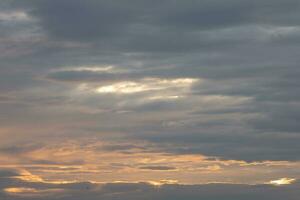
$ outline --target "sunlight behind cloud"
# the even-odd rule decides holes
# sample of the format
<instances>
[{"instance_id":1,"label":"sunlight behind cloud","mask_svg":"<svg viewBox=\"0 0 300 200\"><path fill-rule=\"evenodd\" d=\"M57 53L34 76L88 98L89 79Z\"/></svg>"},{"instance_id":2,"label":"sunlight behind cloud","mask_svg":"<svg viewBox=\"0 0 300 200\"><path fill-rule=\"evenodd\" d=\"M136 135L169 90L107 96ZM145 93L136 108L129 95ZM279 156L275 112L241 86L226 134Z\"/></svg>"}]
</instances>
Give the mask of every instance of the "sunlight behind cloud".
<instances>
[{"instance_id":1,"label":"sunlight behind cloud","mask_svg":"<svg viewBox=\"0 0 300 200\"><path fill-rule=\"evenodd\" d=\"M97 94L98 93L106 93L127 94L136 93L140 92L158 90L162 90L170 88L185 88L191 86L195 81L196 83L197 79L188 78L174 79L168 80L166 79L148 78L139 82L129 81L120 82L116 83L110 85L102 86L96 89Z\"/></svg>"},{"instance_id":2,"label":"sunlight behind cloud","mask_svg":"<svg viewBox=\"0 0 300 200\"><path fill-rule=\"evenodd\" d=\"M14 178L17 178L23 181L30 182L43 182L43 179L41 177L31 174L29 171L23 170L22 171L20 174L21 175Z\"/></svg>"},{"instance_id":3,"label":"sunlight behind cloud","mask_svg":"<svg viewBox=\"0 0 300 200\"><path fill-rule=\"evenodd\" d=\"M76 72L80 71L97 72L106 72L111 71L116 67L111 65L107 66L101 66L96 65L94 66L86 66L70 67L66 67L59 70L57 71L62 71L69 70ZM54 70L56 71L58 70Z\"/></svg>"}]
</instances>

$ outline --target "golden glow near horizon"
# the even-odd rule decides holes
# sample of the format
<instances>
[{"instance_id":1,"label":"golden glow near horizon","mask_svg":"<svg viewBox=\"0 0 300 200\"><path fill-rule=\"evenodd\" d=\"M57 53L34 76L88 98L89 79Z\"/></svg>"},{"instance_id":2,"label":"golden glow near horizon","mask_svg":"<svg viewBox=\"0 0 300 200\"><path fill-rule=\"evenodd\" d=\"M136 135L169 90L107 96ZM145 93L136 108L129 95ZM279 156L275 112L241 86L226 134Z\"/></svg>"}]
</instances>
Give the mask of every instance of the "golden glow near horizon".
<instances>
[{"instance_id":1,"label":"golden glow near horizon","mask_svg":"<svg viewBox=\"0 0 300 200\"><path fill-rule=\"evenodd\" d=\"M36 175L34 175L28 171L24 170L22 170L22 173L21 171L20 176L18 176L14 177L24 181L29 182L43 182L43 179L40 177Z\"/></svg>"},{"instance_id":2,"label":"golden glow near horizon","mask_svg":"<svg viewBox=\"0 0 300 200\"><path fill-rule=\"evenodd\" d=\"M8 193L34 193L38 192L37 190L33 188L17 187L12 187L10 188L5 188L4 191Z\"/></svg>"},{"instance_id":3,"label":"golden glow near horizon","mask_svg":"<svg viewBox=\"0 0 300 200\"><path fill-rule=\"evenodd\" d=\"M167 184L207 184L216 183L239 184L248 184L246 181L245 183L236 181L235 182L229 181L208 181L200 183L179 182L181 181L174 179L154 179L150 177L148 177L149 179L130 180L98 181L88 180L90 179L80 180L67 181L57 180L45 180L37 175L33 175L29 172L24 173L25 171L26 170L21 170L23 171L22 175L15 177L16 178L28 183L41 183L50 184L54 186L57 185L70 184L74 184L82 182L87 182L95 184L118 183L142 183L140 182L148 183L155 186L159 186ZM40 193L55 192L60 191L60 189L54 189L56 188L46 190L38 189L27 187L11 187L3 189L5 192L19 194L19 193L26 194ZM293 184L297 179L293 178L280 178L282 179L273 180L265 183L269 184L277 186ZM34 179L24 178L22 176L26 177L29 173L31 176L35 177ZM129 171L126 173L136 173L135 175L140 174L135 171ZM253 183L256 184L263 184L263 182L256 182L258 183Z\"/></svg>"},{"instance_id":4,"label":"golden glow near horizon","mask_svg":"<svg viewBox=\"0 0 300 200\"><path fill-rule=\"evenodd\" d=\"M280 178L282 179L274 180L273 180L268 183L279 186L282 185L287 185L291 184L297 180L293 178Z\"/></svg>"},{"instance_id":5,"label":"golden glow near horizon","mask_svg":"<svg viewBox=\"0 0 300 200\"><path fill-rule=\"evenodd\" d=\"M18 196L31 197L35 197L50 196L54 194L64 192L64 190L60 188L53 188L43 189L39 189L28 187L9 187L3 189L4 192L10 195Z\"/></svg>"},{"instance_id":6,"label":"golden glow near horizon","mask_svg":"<svg viewBox=\"0 0 300 200\"><path fill-rule=\"evenodd\" d=\"M163 180L155 181L148 181L148 183L155 186L159 186L167 184L178 184L178 180L173 180L161 179Z\"/></svg>"},{"instance_id":7,"label":"golden glow near horizon","mask_svg":"<svg viewBox=\"0 0 300 200\"><path fill-rule=\"evenodd\" d=\"M242 183L250 184L267 183L278 185L292 183L295 179L283 179L267 182L280 174L283 178L288 176L298 178L297 174L286 174L287 169L300 167L300 162L276 161L254 162L248 163L244 161L232 160L220 160L216 158L211 158L200 155L189 154L181 155L174 155L157 152L151 148L146 151L147 143L133 144L135 145L126 143L92 143L83 145L79 143L71 142L67 143L44 146L44 148L29 152L19 159L15 158L19 164L5 166L9 167L22 169L19 176L14 177L27 182L40 182L52 184L56 184L73 183L77 181L104 182L113 182L117 181L134 182L163 182L160 180L175 180L180 184L201 184L213 182ZM20 164L25 157L29 160L51 160L52 164ZM115 148L126 148L121 151L108 151L104 148ZM251 173L256 173L260 178L254 177ZM1 167L5 167L3 161ZM268 170L268 175L264 172ZM125 150L128 146L130 148Z\"/></svg>"},{"instance_id":8,"label":"golden glow near horizon","mask_svg":"<svg viewBox=\"0 0 300 200\"><path fill-rule=\"evenodd\" d=\"M11 196L26 197L53 197L63 195L71 188L75 188L76 191L83 191L88 192L98 190L107 183L114 184L148 184L155 188L159 188L165 185L191 185L198 184L196 185L219 184L244 184L248 186L249 182L229 181L210 181L206 180L205 182L182 182L174 178L171 173L162 174L154 172L147 174L142 174L137 171L123 171L122 173L132 174L137 179L114 181L94 181L90 178L97 176L102 176L99 173L92 171L89 177L84 178L83 180L66 181L51 179L53 180L46 180L37 175L33 175L31 172L24 170L20 170L20 176L14 177L22 181L16 183L22 183L24 184L10 185L1 190ZM188 156L181 156L170 159L179 163L178 164L189 160L195 162L209 162L204 157ZM283 178L271 181L267 183L276 186L288 185L293 183L297 180L293 178ZM171 161L165 157L158 158L150 158L141 160L144 163L154 163L166 162ZM66 179L66 174L59 174L55 176L60 178L65 177ZM182 172L178 171L177 173L178 177L183 176ZM231 160L226 164L232 163L237 163L238 161ZM68 169L68 166L60 166L61 169ZM215 176L218 174L211 171L211 175ZM264 183L258 182L253 185L260 185ZM192 176L197 176L197 174L190 172ZM48 172L42 176L48 176L50 172ZM121 176L117 172L116 176L120 178ZM74 178L77 177L73 174L69 174ZM165 179L160 179L163 177L170 177ZM239 160L240 166L243 162ZM217 161L221 163L226 161ZM198 165L197 163L193 163L193 165ZM65 171L64 173L69 173L69 171ZM257 165L251 165L252 167ZM197 170L193 169L191 170L195 171ZM81 177L83 175L79 173ZM225 174L221 175L225 177ZM201 177L198 177L199 180ZM27 178L32 177L34 178Z\"/></svg>"}]
</instances>

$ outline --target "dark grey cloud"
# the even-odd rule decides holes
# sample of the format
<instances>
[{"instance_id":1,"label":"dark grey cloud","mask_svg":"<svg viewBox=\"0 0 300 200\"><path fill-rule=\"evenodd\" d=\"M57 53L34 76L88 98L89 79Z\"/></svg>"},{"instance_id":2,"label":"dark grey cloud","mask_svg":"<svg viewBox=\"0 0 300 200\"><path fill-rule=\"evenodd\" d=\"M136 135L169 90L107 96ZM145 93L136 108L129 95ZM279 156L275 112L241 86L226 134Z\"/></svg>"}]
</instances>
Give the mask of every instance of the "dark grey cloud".
<instances>
[{"instance_id":1,"label":"dark grey cloud","mask_svg":"<svg viewBox=\"0 0 300 200\"><path fill-rule=\"evenodd\" d=\"M130 80L130 78L134 75L125 73L120 74L108 73L97 73L90 71L86 70L74 71L70 70L66 70L66 71L53 72L46 77L54 80L66 82L86 82L107 83L117 82L123 80Z\"/></svg>"},{"instance_id":2,"label":"dark grey cloud","mask_svg":"<svg viewBox=\"0 0 300 200\"><path fill-rule=\"evenodd\" d=\"M299 160L298 154L299 150L298 144L299 136L297 135L262 134L251 133L243 134L238 134L236 133L232 134L228 133L224 134L220 134L193 132L194 133L185 134L185 138L179 133L175 135L170 133L168 136L149 136L145 138L160 144L159 147L171 153L180 154L203 154L209 156L216 156L225 159L230 159L243 160L251 162L258 160Z\"/></svg>"},{"instance_id":3,"label":"dark grey cloud","mask_svg":"<svg viewBox=\"0 0 300 200\"><path fill-rule=\"evenodd\" d=\"M13 176L17 176L20 174L16 171L11 169L1 169L0 171L0 175L1 179L6 178L15 177Z\"/></svg>"},{"instance_id":4,"label":"dark grey cloud","mask_svg":"<svg viewBox=\"0 0 300 200\"><path fill-rule=\"evenodd\" d=\"M297 11L299 4L297 1L293 0L286 1L283 6L281 1L240 1L232 0L224 2L214 1L196 1L182 2L174 0L156 1L150 3L146 1L124 1L120 2L98 1L87 1L89 2L63 0L63 1L46 1L35 1L33 14L41 19L41 24L52 36L66 39L85 40L112 37L118 36L138 31L143 27L146 32L148 27L160 27L163 31L169 29L182 32L193 30L203 30L221 28L249 24L291 25L298 25L299 20L299 15ZM282 14L288 11L288 15Z\"/></svg>"},{"instance_id":5,"label":"dark grey cloud","mask_svg":"<svg viewBox=\"0 0 300 200\"><path fill-rule=\"evenodd\" d=\"M63 0L65 1L45 1L37 2L36 9L31 13L41 19L41 24L52 36L60 38L79 40L92 40L100 37L109 38L116 34L116 35L120 35L121 32L126 31L126 27L134 20L138 20L136 15L138 10L133 6L129 6L128 2L120 2L120 3L105 1L93 1L85 2L77 0L73 1ZM134 5L133 1L130 5Z\"/></svg>"},{"instance_id":6,"label":"dark grey cloud","mask_svg":"<svg viewBox=\"0 0 300 200\"><path fill-rule=\"evenodd\" d=\"M17 154L22 154L36 150L41 148L41 145L39 144L31 144L27 145L18 145L17 147L15 146L2 146L0 149L0 153L13 155L15 154L19 155Z\"/></svg>"}]
</instances>

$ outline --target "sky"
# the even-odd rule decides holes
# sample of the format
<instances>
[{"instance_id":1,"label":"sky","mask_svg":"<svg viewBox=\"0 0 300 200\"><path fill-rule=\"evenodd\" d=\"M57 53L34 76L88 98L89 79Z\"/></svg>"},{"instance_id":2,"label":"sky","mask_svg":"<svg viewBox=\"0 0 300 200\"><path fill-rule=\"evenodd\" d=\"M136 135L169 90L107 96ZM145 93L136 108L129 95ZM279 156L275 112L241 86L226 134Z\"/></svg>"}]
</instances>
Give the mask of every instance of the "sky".
<instances>
[{"instance_id":1,"label":"sky","mask_svg":"<svg viewBox=\"0 0 300 200\"><path fill-rule=\"evenodd\" d=\"M190 200L202 198L209 200L221 199L226 200L275 199L297 200L300 195L300 67L300 0L292 0L113 0L0 0L0 198L5 200L50 199L67 200L126 199Z\"/></svg>"}]
</instances>

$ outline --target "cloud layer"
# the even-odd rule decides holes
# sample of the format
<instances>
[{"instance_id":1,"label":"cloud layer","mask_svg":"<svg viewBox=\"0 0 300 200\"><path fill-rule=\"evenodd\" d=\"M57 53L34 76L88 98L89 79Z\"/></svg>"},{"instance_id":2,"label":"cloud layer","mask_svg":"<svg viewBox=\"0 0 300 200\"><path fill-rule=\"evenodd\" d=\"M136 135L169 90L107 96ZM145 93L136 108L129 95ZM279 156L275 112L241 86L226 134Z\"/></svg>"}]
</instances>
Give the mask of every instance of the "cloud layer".
<instances>
[{"instance_id":1,"label":"cloud layer","mask_svg":"<svg viewBox=\"0 0 300 200\"><path fill-rule=\"evenodd\" d=\"M245 184L262 184L268 180L275 180L285 177L299 179L300 143L300 107L299 78L300 4L298 0L230 0L224 1L212 0L190 1L162 0L158 1L132 0L112 1L100 0L11 0L0 2L0 124L0 166L27 170L50 180L58 179L57 174L66 180L77 174L76 181L95 181L112 182L117 181L146 182L157 176L189 184L202 184L206 182L227 182L245 185L203 185L189 186L179 185L163 186L158 190L152 185L142 183L104 185L105 193L95 188L95 198L118 199L125 187L131 199L138 199L141 193L146 193L148 197L167 198L191 195L190 199L204 197L215 198L223 192L230 198L256 199L265 189L265 198L281 197L289 192L291 200L298 195L293 186L280 188L263 185L251 186ZM30 193L36 190L48 195L49 186L41 188L20 186L23 193ZM70 192L58 198L71 198L74 191ZM203 194L202 190L220 192ZM235 188L242 188L238 195Z\"/></svg>"},{"instance_id":2,"label":"cloud layer","mask_svg":"<svg viewBox=\"0 0 300 200\"><path fill-rule=\"evenodd\" d=\"M30 176L30 174L14 172L10 170L1 170L0 177L1 182L0 189L2 190L0 193L0 197L7 200L20 200L33 199L46 200L51 199L68 200L87 199L91 200L102 199L106 200L113 199L159 199L197 199L201 198L212 199L237 199L246 200L255 198L256 199L265 199L265 198L277 200L278 199L296 200L299 195L299 183L297 182L290 185L282 186L277 186L265 184L261 185L256 185L220 184L190 185L186 185L153 183L100 183L78 182L69 183L49 182L41 180L24 180L25 176Z\"/></svg>"}]
</instances>

